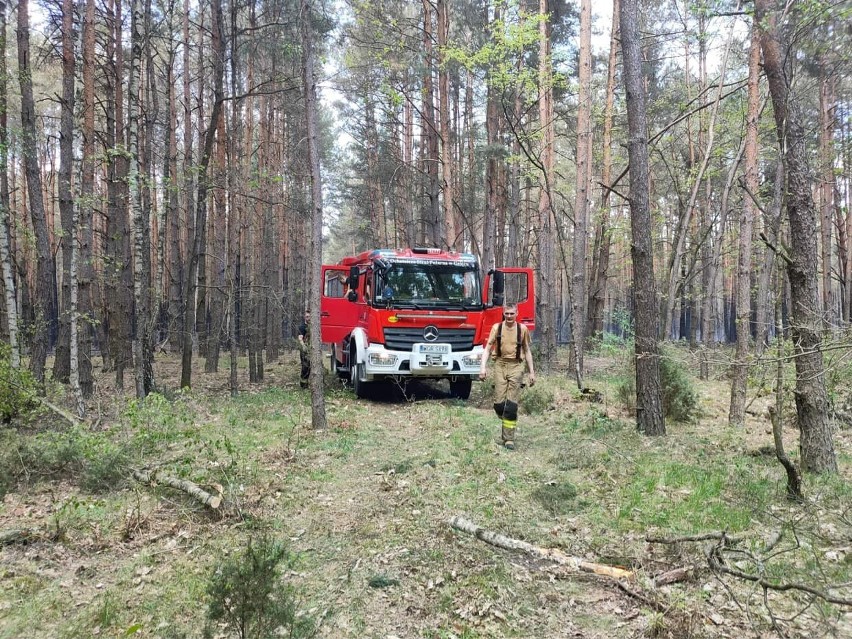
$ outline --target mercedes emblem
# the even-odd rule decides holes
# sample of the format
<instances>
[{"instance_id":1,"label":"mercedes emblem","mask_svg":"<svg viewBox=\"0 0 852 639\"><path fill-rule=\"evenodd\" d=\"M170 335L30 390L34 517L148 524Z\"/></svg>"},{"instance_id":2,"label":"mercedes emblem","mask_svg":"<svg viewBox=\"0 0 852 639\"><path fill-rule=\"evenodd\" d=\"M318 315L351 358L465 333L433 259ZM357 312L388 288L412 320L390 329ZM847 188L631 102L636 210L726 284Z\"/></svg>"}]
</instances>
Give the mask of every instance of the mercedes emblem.
<instances>
[{"instance_id":1,"label":"mercedes emblem","mask_svg":"<svg viewBox=\"0 0 852 639\"><path fill-rule=\"evenodd\" d=\"M425 340L429 342L433 342L437 340L439 335L438 329L433 325L429 325L424 328L423 335Z\"/></svg>"}]
</instances>

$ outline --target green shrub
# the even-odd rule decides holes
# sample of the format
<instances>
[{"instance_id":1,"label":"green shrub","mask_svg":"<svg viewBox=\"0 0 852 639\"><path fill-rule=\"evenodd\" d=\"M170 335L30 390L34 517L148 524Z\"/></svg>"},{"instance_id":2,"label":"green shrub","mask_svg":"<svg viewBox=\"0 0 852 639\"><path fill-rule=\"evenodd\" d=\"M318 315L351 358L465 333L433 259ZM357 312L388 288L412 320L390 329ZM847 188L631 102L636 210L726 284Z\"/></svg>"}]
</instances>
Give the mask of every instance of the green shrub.
<instances>
[{"instance_id":1,"label":"green shrub","mask_svg":"<svg viewBox=\"0 0 852 639\"><path fill-rule=\"evenodd\" d=\"M8 344L0 343L0 421L9 423L14 417L24 416L34 411L38 406L37 396L38 388L37 384L29 371L25 369L12 367L11 360L11 348Z\"/></svg>"},{"instance_id":2,"label":"green shrub","mask_svg":"<svg viewBox=\"0 0 852 639\"><path fill-rule=\"evenodd\" d=\"M555 400L554 394L551 390L540 387L527 387L522 393L519 400L519 404L526 414L539 414L552 408Z\"/></svg>"},{"instance_id":3,"label":"green shrub","mask_svg":"<svg viewBox=\"0 0 852 639\"><path fill-rule=\"evenodd\" d=\"M663 396L664 412L666 416L676 421L685 422L690 420L696 416L698 411L698 399L689 377L683 365L665 354L660 361L661 382L663 387Z\"/></svg>"},{"instance_id":4,"label":"green shrub","mask_svg":"<svg viewBox=\"0 0 852 639\"><path fill-rule=\"evenodd\" d=\"M285 547L278 542L263 537L250 543L243 551L216 569L206 590L210 600L207 613L208 623L205 629L205 637L220 636L217 625L225 625L229 632L243 639L264 639L278 635L298 639L313 636L316 627L310 617L297 614L295 589L289 584L281 584L281 570L290 563L290 557Z\"/></svg>"},{"instance_id":5,"label":"green shrub","mask_svg":"<svg viewBox=\"0 0 852 639\"><path fill-rule=\"evenodd\" d=\"M115 434L110 432L91 432L84 428L74 427L62 432L45 432L32 437L18 439L13 452L16 461L15 468L21 468L14 476L15 481L24 471L29 475L55 477L73 477L84 490L95 491L110 490L129 476L132 457L131 443L121 439L114 439Z\"/></svg>"},{"instance_id":6,"label":"green shrub","mask_svg":"<svg viewBox=\"0 0 852 639\"><path fill-rule=\"evenodd\" d=\"M663 409L666 417L675 421L686 422L698 415L698 398L691 381L683 365L664 352L660 360L660 371L662 390ZM617 397L627 409L631 411L635 410L636 397L635 374L632 366L630 372L621 377L616 390Z\"/></svg>"}]
</instances>

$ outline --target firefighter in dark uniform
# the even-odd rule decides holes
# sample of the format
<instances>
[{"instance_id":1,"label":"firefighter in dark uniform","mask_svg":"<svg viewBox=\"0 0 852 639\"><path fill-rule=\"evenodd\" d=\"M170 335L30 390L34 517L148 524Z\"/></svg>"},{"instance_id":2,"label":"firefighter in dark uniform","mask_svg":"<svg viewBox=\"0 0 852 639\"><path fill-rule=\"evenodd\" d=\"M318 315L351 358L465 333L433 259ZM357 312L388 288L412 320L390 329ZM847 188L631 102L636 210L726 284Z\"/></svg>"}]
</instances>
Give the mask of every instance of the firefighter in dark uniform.
<instances>
[{"instance_id":1,"label":"firefighter in dark uniform","mask_svg":"<svg viewBox=\"0 0 852 639\"><path fill-rule=\"evenodd\" d=\"M512 304L504 307L503 321L492 327L481 363L479 378L484 381L488 375L487 366L493 348L495 385L494 404L495 411L502 421L502 428L501 432L503 444L509 451L514 449L515 431L517 420L518 404L525 362L528 370L530 387L535 384L535 378L529 330L517 320L517 307Z\"/></svg>"},{"instance_id":2,"label":"firefighter in dark uniform","mask_svg":"<svg viewBox=\"0 0 852 639\"><path fill-rule=\"evenodd\" d=\"M300 388L308 388L311 367L310 360L310 323L311 313L307 309L304 314L304 322L299 326L297 338L300 355L300 362L301 366L300 375Z\"/></svg>"}]
</instances>

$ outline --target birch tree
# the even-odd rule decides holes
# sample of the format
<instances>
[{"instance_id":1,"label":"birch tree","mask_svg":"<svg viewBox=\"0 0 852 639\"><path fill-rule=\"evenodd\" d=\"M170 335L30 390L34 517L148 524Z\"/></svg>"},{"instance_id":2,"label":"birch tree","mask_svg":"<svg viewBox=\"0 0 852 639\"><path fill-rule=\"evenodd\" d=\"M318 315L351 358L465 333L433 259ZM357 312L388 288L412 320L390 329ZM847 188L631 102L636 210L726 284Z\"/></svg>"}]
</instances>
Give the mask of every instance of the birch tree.
<instances>
[{"instance_id":1,"label":"birch tree","mask_svg":"<svg viewBox=\"0 0 852 639\"><path fill-rule=\"evenodd\" d=\"M577 169L574 208L574 223L571 284L572 316L572 338L575 346L572 354L576 353L576 369L582 375L585 330L587 285L586 272L586 250L589 209L589 191L591 179L592 146L591 94L591 0L581 0L580 7L579 80L577 123Z\"/></svg>"},{"instance_id":2,"label":"birch tree","mask_svg":"<svg viewBox=\"0 0 852 639\"><path fill-rule=\"evenodd\" d=\"M8 178L8 114L6 54L7 9L5 0L0 0L0 265L2 269L4 296L9 340L11 351L10 357L12 368L20 367L20 351L18 333L18 316L15 292L15 288L10 251L9 230L11 219Z\"/></svg>"}]
</instances>

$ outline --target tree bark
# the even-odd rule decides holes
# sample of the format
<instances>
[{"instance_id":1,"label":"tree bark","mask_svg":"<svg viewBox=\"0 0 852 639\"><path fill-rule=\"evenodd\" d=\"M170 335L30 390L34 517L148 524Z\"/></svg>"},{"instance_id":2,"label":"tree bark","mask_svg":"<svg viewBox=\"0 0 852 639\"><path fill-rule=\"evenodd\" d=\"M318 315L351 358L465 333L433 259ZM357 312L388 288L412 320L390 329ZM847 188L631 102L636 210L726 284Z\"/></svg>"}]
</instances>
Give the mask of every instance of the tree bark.
<instances>
[{"instance_id":1,"label":"tree bark","mask_svg":"<svg viewBox=\"0 0 852 639\"><path fill-rule=\"evenodd\" d=\"M483 269L486 273L496 266L495 235L497 212L497 195L499 179L499 159L494 151L500 137L499 98L499 92L490 69L486 78L486 118L485 125L487 146L490 150L486 157L485 186L486 191L484 195L485 203L482 225L482 235L480 243L480 257ZM499 2L494 4L494 16L490 28L496 29L500 23L501 9ZM488 3L486 3L486 21L487 19Z\"/></svg>"},{"instance_id":2,"label":"tree bark","mask_svg":"<svg viewBox=\"0 0 852 639\"><path fill-rule=\"evenodd\" d=\"M35 239L36 259L36 268L33 339L30 360L30 369L38 384L43 384L45 377L45 366L47 354L56 325L54 261L50 247L37 148L36 118L32 82L32 69L30 65L29 38L29 0L20 0L18 4L17 31L19 80L21 93L21 108L22 148L26 178L29 209Z\"/></svg>"},{"instance_id":3,"label":"tree bark","mask_svg":"<svg viewBox=\"0 0 852 639\"><path fill-rule=\"evenodd\" d=\"M58 191L58 199L62 232L61 241L62 253L62 280L59 317L59 328L53 370L53 378L63 383L69 383L70 363L70 277L72 242L74 207L72 181L75 86L75 42L73 0L62 0L62 33L61 37L62 49L62 95L60 105L60 117Z\"/></svg>"},{"instance_id":4,"label":"tree bark","mask_svg":"<svg viewBox=\"0 0 852 639\"><path fill-rule=\"evenodd\" d=\"M736 329L737 337L729 415L729 426L741 428L744 424L748 373L749 368L746 362L749 352L751 304L752 237L754 212L755 205L747 193L744 198L739 227L739 237L736 304ZM758 175L758 128L760 112L759 78L760 70L760 46L759 31L757 25L753 23L749 56L748 99L745 145L745 184L749 193L757 193L759 184Z\"/></svg>"},{"instance_id":5,"label":"tree bark","mask_svg":"<svg viewBox=\"0 0 852 639\"><path fill-rule=\"evenodd\" d=\"M148 280L148 273L144 265L144 227L146 223L141 196L139 129L141 105L139 98L143 45L143 14L140 0L131 0L131 55L128 85L128 139L129 163L128 180L131 207L134 244L133 261L133 277L134 309L131 326L132 348L135 376L136 397L141 400L147 395L145 380L145 351L146 333L148 325L147 306L143 300L144 288Z\"/></svg>"},{"instance_id":6,"label":"tree bark","mask_svg":"<svg viewBox=\"0 0 852 639\"><path fill-rule=\"evenodd\" d=\"M324 430L327 426L324 398L324 367L321 347L320 330L320 298L322 286L321 280L323 203L319 153L317 137L317 107L316 84L314 72L313 36L311 23L312 7L310 0L301 0L301 33L303 49L303 84L304 88L308 159L311 179L311 231L309 307L311 311L311 337L310 351L311 366L310 379L312 414L312 428Z\"/></svg>"},{"instance_id":7,"label":"tree bark","mask_svg":"<svg viewBox=\"0 0 852 639\"><path fill-rule=\"evenodd\" d=\"M591 0L581 0L580 7L579 79L577 126L577 168L574 210L574 223L571 284L572 318L571 335L575 345L572 354L576 353L576 368L582 373L583 363L587 294L586 263L589 208L589 192L591 180L592 145L591 95Z\"/></svg>"},{"instance_id":8,"label":"tree bark","mask_svg":"<svg viewBox=\"0 0 852 639\"><path fill-rule=\"evenodd\" d=\"M542 362L540 367L547 372L552 366L555 358L557 338L556 331L556 305L557 273L555 255L555 236L558 231L552 198L554 158L554 132L552 67L549 16L549 0L539 0L539 14L544 17L539 21L539 122L542 132L540 163L542 168L538 207L540 230L538 238L540 268L539 272L540 288L538 313Z\"/></svg>"},{"instance_id":9,"label":"tree bark","mask_svg":"<svg viewBox=\"0 0 852 639\"><path fill-rule=\"evenodd\" d=\"M595 234L593 254L593 263L590 277L586 337L604 333L604 317L606 306L606 296L612 236L609 222L611 174L612 162L612 135L616 80L617 53L619 37L618 30L619 0L614 0L611 33L604 118L601 185L602 185L599 212L599 221Z\"/></svg>"},{"instance_id":10,"label":"tree bark","mask_svg":"<svg viewBox=\"0 0 852 639\"><path fill-rule=\"evenodd\" d=\"M654 275L649 196L649 176L645 86L643 77L638 25L639 0L621 0L619 20L624 64L624 76L628 121L628 146L630 189L629 196L631 220L635 329L635 348L637 428L647 435L662 435L666 433L662 404L659 364L657 300Z\"/></svg>"},{"instance_id":11,"label":"tree bark","mask_svg":"<svg viewBox=\"0 0 852 639\"><path fill-rule=\"evenodd\" d=\"M440 208L439 151L438 131L436 126L435 115L433 71L434 57L432 12L431 0L423 0L423 32L424 62L421 121L423 141L422 151L424 162L423 173L426 177L427 206L424 212L423 219L429 242L436 247L444 246L443 239L446 235Z\"/></svg>"},{"instance_id":12,"label":"tree bark","mask_svg":"<svg viewBox=\"0 0 852 639\"><path fill-rule=\"evenodd\" d=\"M224 99L223 79L224 73L224 41L222 23L222 9L221 0L212 0L211 35L214 98L209 121L204 136L204 144L199 162L197 194L195 200L196 206L195 227L196 231L192 248L184 291L184 319L181 376L181 388L191 387L192 367L192 339L196 318L195 295L199 263L202 255L207 213L207 192L209 187L208 168L213 148L219 115Z\"/></svg>"},{"instance_id":13,"label":"tree bark","mask_svg":"<svg viewBox=\"0 0 852 639\"><path fill-rule=\"evenodd\" d=\"M836 322L832 276L832 225L835 207L834 196L836 185L836 179L834 173L834 98L836 78L827 67L826 55L821 55L818 60L819 70L819 164L820 182L819 187L821 246L822 302L825 328L830 329Z\"/></svg>"},{"instance_id":14,"label":"tree bark","mask_svg":"<svg viewBox=\"0 0 852 639\"><path fill-rule=\"evenodd\" d=\"M132 279L130 265L132 261L130 247L128 218L126 206L126 180L128 168L124 135L124 76L122 1L108 0L108 22L110 33L106 43L107 73L107 92L105 110L106 129L105 138L108 159L107 176L107 256L105 273L106 287L105 312L107 327L109 358L114 367L116 388L123 389L125 369L129 360L131 304Z\"/></svg>"},{"instance_id":15,"label":"tree bark","mask_svg":"<svg viewBox=\"0 0 852 639\"><path fill-rule=\"evenodd\" d=\"M831 426L828 418L823 359L821 348L821 310L818 297L817 218L811 191L805 133L795 101L791 100L789 73L782 64L782 36L777 24L778 11L770 0L755 0L755 19L761 27L761 45L774 113L778 140L782 150L786 177L786 212L790 227L791 255L787 268L791 298L791 326L796 356L796 379L795 398L800 436L802 469L807 472L824 473L838 473Z\"/></svg>"},{"instance_id":16,"label":"tree bark","mask_svg":"<svg viewBox=\"0 0 852 639\"><path fill-rule=\"evenodd\" d=\"M6 45L7 21L7 8L5 0L0 0L0 263L2 267L4 298L10 349L10 362L13 368L20 367L20 353L17 306L10 245L11 214L8 178L8 137L7 114L8 107L7 90Z\"/></svg>"},{"instance_id":17,"label":"tree bark","mask_svg":"<svg viewBox=\"0 0 852 639\"><path fill-rule=\"evenodd\" d=\"M439 114L440 120L442 186L444 214L442 247L452 250L456 250L458 243L458 230L455 224L454 207L455 203L454 184L454 167L452 135L449 106L450 101L449 88L449 73L445 59L449 36L449 15L448 8L449 0L437 0L437 21Z\"/></svg>"},{"instance_id":18,"label":"tree bark","mask_svg":"<svg viewBox=\"0 0 852 639\"><path fill-rule=\"evenodd\" d=\"M94 323L92 297L93 266L92 259L94 241L93 224L95 169L95 5L95 0L86 0L83 25L82 76L83 83L82 145L81 180L79 209L80 245L78 267L78 315L80 322L78 329L79 354L78 363L81 392L84 398L91 398L94 387L92 372L92 333Z\"/></svg>"}]
</instances>

